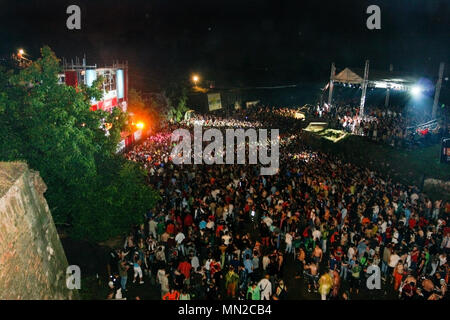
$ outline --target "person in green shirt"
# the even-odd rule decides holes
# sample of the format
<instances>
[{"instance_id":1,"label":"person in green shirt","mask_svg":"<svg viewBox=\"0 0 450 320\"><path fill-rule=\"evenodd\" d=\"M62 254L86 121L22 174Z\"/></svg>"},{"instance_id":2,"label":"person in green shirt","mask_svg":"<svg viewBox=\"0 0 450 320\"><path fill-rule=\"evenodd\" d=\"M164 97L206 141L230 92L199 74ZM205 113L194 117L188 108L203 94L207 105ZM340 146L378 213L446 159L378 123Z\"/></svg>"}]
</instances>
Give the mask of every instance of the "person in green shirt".
<instances>
[{"instance_id":1,"label":"person in green shirt","mask_svg":"<svg viewBox=\"0 0 450 320\"><path fill-rule=\"evenodd\" d=\"M360 258L359 263L361 267L361 269L365 269L368 263L367 254L368 253L364 253L364 255Z\"/></svg>"},{"instance_id":2,"label":"person in green shirt","mask_svg":"<svg viewBox=\"0 0 450 320\"><path fill-rule=\"evenodd\" d=\"M292 244L294 249L294 256L296 256L300 247L302 243L301 238L297 236L298 237L295 237L293 241L292 240Z\"/></svg>"},{"instance_id":3,"label":"person in green shirt","mask_svg":"<svg viewBox=\"0 0 450 320\"><path fill-rule=\"evenodd\" d=\"M182 289L181 292L179 299L180 300L191 300L190 294L184 289Z\"/></svg>"},{"instance_id":4,"label":"person in green shirt","mask_svg":"<svg viewBox=\"0 0 450 320\"><path fill-rule=\"evenodd\" d=\"M161 235L165 232L166 228L164 221L160 220L157 225L157 229L158 241L160 240Z\"/></svg>"},{"instance_id":5,"label":"person in green shirt","mask_svg":"<svg viewBox=\"0 0 450 320\"><path fill-rule=\"evenodd\" d=\"M236 294L236 289L238 285L239 281L239 275L235 272L233 267L230 267L230 269L226 275L225 278L225 286L227 289L227 295L230 297L235 298Z\"/></svg>"},{"instance_id":6,"label":"person in green shirt","mask_svg":"<svg viewBox=\"0 0 450 320\"><path fill-rule=\"evenodd\" d=\"M315 243L313 239L311 238L313 237L308 237L305 241L305 247L307 255L310 256L314 247Z\"/></svg>"},{"instance_id":7,"label":"person in green shirt","mask_svg":"<svg viewBox=\"0 0 450 320\"><path fill-rule=\"evenodd\" d=\"M254 282L248 287L247 294L247 298L253 300L260 300L260 289L256 282Z\"/></svg>"},{"instance_id":8,"label":"person in green shirt","mask_svg":"<svg viewBox=\"0 0 450 320\"><path fill-rule=\"evenodd\" d=\"M350 293L352 293L353 289L356 289L356 294L359 294L360 282L362 268L357 260L356 262L355 260L354 265L351 270L351 282Z\"/></svg>"},{"instance_id":9,"label":"person in green shirt","mask_svg":"<svg viewBox=\"0 0 450 320\"><path fill-rule=\"evenodd\" d=\"M427 267L430 260L430 254L428 250L428 248L424 248L425 254L425 267Z\"/></svg>"}]
</instances>

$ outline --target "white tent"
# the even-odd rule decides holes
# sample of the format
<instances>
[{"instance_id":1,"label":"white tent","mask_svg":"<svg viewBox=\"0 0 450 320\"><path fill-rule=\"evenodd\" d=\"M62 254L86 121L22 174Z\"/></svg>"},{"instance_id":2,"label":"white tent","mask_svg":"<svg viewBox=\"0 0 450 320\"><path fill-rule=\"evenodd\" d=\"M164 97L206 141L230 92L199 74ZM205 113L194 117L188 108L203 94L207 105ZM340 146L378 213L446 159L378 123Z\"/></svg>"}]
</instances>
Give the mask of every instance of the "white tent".
<instances>
[{"instance_id":1,"label":"white tent","mask_svg":"<svg viewBox=\"0 0 450 320\"><path fill-rule=\"evenodd\" d=\"M341 72L334 76L333 80L336 82L348 83L353 84L362 84L364 79L359 75L350 69L348 68L343 69Z\"/></svg>"}]
</instances>

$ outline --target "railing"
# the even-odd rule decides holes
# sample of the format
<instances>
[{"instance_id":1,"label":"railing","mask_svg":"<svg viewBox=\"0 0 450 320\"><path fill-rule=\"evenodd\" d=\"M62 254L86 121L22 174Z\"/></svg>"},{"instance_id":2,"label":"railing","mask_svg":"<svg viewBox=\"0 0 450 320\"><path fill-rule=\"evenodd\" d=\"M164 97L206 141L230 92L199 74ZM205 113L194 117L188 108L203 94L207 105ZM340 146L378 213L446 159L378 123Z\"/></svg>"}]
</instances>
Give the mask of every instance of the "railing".
<instances>
[{"instance_id":1,"label":"railing","mask_svg":"<svg viewBox=\"0 0 450 320\"><path fill-rule=\"evenodd\" d=\"M437 119L435 119L415 126L411 126L406 128L407 131L412 131L412 130L416 131L418 130L422 131L427 129L430 131L438 129L439 123Z\"/></svg>"}]
</instances>

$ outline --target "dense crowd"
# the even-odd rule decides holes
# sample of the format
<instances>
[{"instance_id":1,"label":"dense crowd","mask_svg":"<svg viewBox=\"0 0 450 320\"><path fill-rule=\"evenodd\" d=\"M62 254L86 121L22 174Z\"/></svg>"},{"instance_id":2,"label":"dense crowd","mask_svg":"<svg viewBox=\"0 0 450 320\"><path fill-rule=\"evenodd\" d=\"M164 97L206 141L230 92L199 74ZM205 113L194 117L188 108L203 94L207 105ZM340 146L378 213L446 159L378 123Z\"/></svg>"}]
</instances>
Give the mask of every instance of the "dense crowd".
<instances>
[{"instance_id":1,"label":"dense crowd","mask_svg":"<svg viewBox=\"0 0 450 320\"><path fill-rule=\"evenodd\" d=\"M359 115L359 106L356 106L347 101L337 102L332 108L327 106L312 108L310 112L321 118L326 119L335 129L341 129L356 135L364 136L371 140L388 144L392 146L401 147L424 144L428 141L436 142L442 137L444 129L439 122L430 128L422 129L420 125L428 122L431 118L416 111L407 113L400 106L392 106L388 108L382 108L371 105L367 106L363 117Z\"/></svg>"},{"instance_id":2,"label":"dense crowd","mask_svg":"<svg viewBox=\"0 0 450 320\"><path fill-rule=\"evenodd\" d=\"M384 292L389 297L398 297L402 299L448 299L447 289L449 270L447 259L450 247L449 200L432 200L416 187L402 185L365 168L357 167L328 154L313 152L303 142L301 135L292 121L297 121L282 112L272 112L272 108L261 107L257 112L240 111L228 117L198 116L180 125L168 125L126 154L127 158L142 163L149 172L150 184L161 194L161 202L146 215L146 223L135 227L125 239L124 245L111 253L109 267L111 276L109 298L124 298L130 286L143 286L149 282L158 287L162 300L220 299L260 300L298 298L314 294L323 299L354 299L366 297L371 292ZM203 121L219 127L231 127L245 125L249 127L284 128L281 139L279 172L272 176L259 175L259 165L174 165L169 156L174 143L170 141L171 130L181 126L189 127L195 121ZM381 289L368 290L367 279L374 274L380 276Z\"/></svg>"},{"instance_id":3,"label":"dense crowd","mask_svg":"<svg viewBox=\"0 0 450 320\"><path fill-rule=\"evenodd\" d=\"M237 117L225 117L209 115L204 115L196 114L196 115L187 120L182 121L182 124L189 126L199 125L205 127L209 127L224 128L222 127L231 128L248 128L252 127L253 128L260 127L263 125L257 121L249 121L248 117L240 118L239 115L242 116L242 114L238 114Z\"/></svg>"}]
</instances>

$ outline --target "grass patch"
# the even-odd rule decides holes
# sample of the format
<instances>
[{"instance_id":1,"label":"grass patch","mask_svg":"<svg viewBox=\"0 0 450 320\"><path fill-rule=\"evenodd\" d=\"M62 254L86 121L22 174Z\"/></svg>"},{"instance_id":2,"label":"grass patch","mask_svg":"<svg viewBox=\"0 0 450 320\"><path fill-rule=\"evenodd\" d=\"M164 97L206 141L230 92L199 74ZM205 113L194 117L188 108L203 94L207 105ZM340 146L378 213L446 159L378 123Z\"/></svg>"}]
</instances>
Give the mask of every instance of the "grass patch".
<instances>
[{"instance_id":1,"label":"grass patch","mask_svg":"<svg viewBox=\"0 0 450 320\"><path fill-rule=\"evenodd\" d=\"M327 128L328 124L325 122L310 122L306 128L304 128L305 131L312 132L314 133L319 132Z\"/></svg>"},{"instance_id":2,"label":"grass patch","mask_svg":"<svg viewBox=\"0 0 450 320\"><path fill-rule=\"evenodd\" d=\"M84 300L102 300L106 299L108 292L108 286L106 283L98 282L95 276L81 277L81 288L78 292L79 296L79 299Z\"/></svg>"},{"instance_id":3,"label":"grass patch","mask_svg":"<svg viewBox=\"0 0 450 320\"><path fill-rule=\"evenodd\" d=\"M303 130L312 133L320 137L328 140L334 143L335 143L347 137L348 133L344 132L343 130L339 130L327 128L328 124L324 122L312 122Z\"/></svg>"},{"instance_id":4,"label":"grass patch","mask_svg":"<svg viewBox=\"0 0 450 320\"><path fill-rule=\"evenodd\" d=\"M335 143L347 137L348 133L345 132L341 130L329 129L323 129L325 130L318 131L316 134L323 138Z\"/></svg>"}]
</instances>

